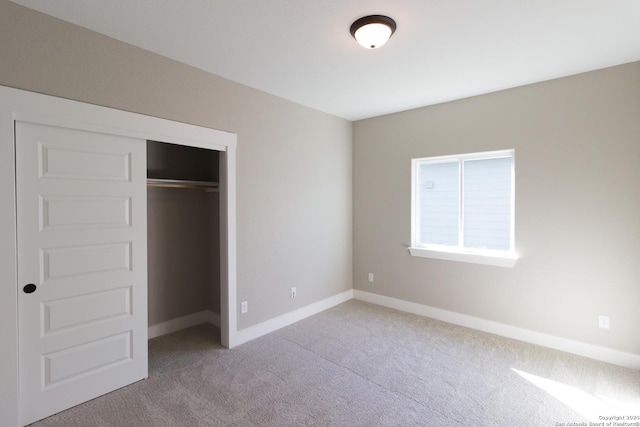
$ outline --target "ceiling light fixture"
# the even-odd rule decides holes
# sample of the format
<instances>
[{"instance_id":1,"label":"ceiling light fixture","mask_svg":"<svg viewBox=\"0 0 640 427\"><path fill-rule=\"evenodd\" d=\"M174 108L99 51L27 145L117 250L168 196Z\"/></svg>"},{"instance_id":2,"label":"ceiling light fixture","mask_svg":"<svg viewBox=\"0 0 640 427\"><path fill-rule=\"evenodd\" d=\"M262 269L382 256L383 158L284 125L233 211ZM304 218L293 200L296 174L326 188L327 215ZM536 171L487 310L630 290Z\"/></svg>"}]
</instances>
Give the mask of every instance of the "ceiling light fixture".
<instances>
[{"instance_id":1,"label":"ceiling light fixture","mask_svg":"<svg viewBox=\"0 0 640 427\"><path fill-rule=\"evenodd\" d=\"M360 45L367 49L375 49L385 44L387 41L396 30L396 23L392 18L381 15L371 15L360 18L351 24L350 31L351 35L357 40Z\"/></svg>"}]
</instances>

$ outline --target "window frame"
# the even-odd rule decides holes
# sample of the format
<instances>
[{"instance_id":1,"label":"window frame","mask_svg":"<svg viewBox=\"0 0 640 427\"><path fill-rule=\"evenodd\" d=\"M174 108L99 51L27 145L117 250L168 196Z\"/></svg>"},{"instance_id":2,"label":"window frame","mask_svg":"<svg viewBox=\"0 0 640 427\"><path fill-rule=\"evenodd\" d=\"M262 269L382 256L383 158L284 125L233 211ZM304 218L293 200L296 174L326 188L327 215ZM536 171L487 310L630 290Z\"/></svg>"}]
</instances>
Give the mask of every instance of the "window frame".
<instances>
[{"instance_id":1,"label":"window frame","mask_svg":"<svg viewBox=\"0 0 640 427\"><path fill-rule=\"evenodd\" d=\"M408 251L413 256L453 261L466 262L505 267L513 267L518 259L515 249L515 149L511 149L474 153L417 158L411 159L411 244ZM464 248L464 162L470 160L486 160L511 157L510 232L509 250L494 250L478 248ZM426 244L420 242L420 195L419 174L420 164L452 163L457 161L459 178L458 187L458 246Z\"/></svg>"}]
</instances>

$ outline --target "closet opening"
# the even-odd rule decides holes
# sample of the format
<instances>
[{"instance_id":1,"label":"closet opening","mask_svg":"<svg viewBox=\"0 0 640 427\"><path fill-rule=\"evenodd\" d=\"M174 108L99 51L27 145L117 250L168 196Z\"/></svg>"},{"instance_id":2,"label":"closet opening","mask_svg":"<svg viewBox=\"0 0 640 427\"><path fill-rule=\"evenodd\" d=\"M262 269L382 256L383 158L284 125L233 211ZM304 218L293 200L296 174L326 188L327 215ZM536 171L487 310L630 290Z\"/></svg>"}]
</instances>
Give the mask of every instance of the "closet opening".
<instances>
[{"instance_id":1,"label":"closet opening","mask_svg":"<svg viewBox=\"0 0 640 427\"><path fill-rule=\"evenodd\" d=\"M148 312L149 339L202 323L209 322L221 328L221 261L226 255L223 251L220 230L220 151L148 140L147 145L147 224Z\"/></svg>"}]
</instances>

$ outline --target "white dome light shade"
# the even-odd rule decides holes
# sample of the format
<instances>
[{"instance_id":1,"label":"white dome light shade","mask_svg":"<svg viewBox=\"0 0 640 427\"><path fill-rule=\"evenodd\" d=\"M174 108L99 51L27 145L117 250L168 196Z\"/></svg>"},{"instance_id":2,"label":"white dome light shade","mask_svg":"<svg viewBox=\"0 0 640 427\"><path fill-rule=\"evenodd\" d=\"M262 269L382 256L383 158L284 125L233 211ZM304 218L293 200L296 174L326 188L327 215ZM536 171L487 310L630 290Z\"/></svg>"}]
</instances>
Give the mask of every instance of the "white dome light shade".
<instances>
[{"instance_id":1,"label":"white dome light shade","mask_svg":"<svg viewBox=\"0 0 640 427\"><path fill-rule=\"evenodd\" d=\"M395 32L396 24L394 20L388 17L380 15L371 15L356 20L352 25L350 29L351 34L358 42L362 46L367 49L375 49L385 44L392 34Z\"/></svg>"},{"instance_id":2,"label":"white dome light shade","mask_svg":"<svg viewBox=\"0 0 640 427\"><path fill-rule=\"evenodd\" d=\"M356 30L354 36L359 44L368 49L374 49L380 47L386 43L392 33L390 28L383 24L374 23L372 24L365 25Z\"/></svg>"}]
</instances>

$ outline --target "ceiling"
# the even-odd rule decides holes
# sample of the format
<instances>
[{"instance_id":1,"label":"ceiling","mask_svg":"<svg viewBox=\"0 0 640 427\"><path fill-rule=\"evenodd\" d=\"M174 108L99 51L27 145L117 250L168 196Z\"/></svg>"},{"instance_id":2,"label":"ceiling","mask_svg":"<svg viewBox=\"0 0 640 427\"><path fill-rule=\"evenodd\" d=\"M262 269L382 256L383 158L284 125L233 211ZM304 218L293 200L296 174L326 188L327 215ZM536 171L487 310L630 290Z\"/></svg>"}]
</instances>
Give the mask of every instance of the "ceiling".
<instances>
[{"instance_id":1,"label":"ceiling","mask_svg":"<svg viewBox=\"0 0 640 427\"><path fill-rule=\"evenodd\" d=\"M640 0L241 0L12 0L18 3L131 44L277 96L350 120L356 120L438 103L640 60ZM354 41L349 32L350 24L356 19L369 14L384 14L396 20L398 29L387 45L375 50L365 50Z\"/></svg>"}]
</instances>

